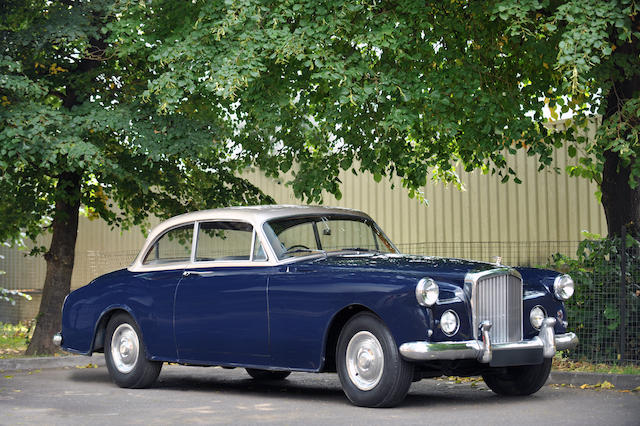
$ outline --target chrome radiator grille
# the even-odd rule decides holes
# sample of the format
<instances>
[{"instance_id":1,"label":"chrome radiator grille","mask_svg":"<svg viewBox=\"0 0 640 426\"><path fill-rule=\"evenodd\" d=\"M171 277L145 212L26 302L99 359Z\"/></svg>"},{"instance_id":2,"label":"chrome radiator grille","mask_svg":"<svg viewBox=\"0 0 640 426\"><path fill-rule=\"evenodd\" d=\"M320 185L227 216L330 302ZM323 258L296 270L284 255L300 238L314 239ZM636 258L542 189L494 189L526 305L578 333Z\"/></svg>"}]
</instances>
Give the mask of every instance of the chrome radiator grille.
<instances>
[{"instance_id":1,"label":"chrome radiator grille","mask_svg":"<svg viewBox=\"0 0 640 426\"><path fill-rule=\"evenodd\" d=\"M487 273L472 274L478 276L473 280L472 297L473 319L475 337L478 338L478 329L481 322L486 320L490 321L493 325L490 331L492 343L514 342L522 340L522 281L520 277L506 271L502 274L495 271L487 271Z\"/></svg>"}]
</instances>

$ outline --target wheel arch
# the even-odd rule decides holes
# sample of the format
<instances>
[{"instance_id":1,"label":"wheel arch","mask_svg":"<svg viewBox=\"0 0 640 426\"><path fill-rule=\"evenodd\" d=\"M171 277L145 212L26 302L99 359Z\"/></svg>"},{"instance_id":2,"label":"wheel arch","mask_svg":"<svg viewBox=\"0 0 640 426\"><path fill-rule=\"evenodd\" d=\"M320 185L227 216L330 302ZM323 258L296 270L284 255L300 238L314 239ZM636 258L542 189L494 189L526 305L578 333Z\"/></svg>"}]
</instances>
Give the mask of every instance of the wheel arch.
<instances>
[{"instance_id":1,"label":"wheel arch","mask_svg":"<svg viewBox=\"0 0 640 426\"><path fill-rule=\"evenodd\" d=\"M373 310L366 306L361 304L352 304L343 308L334 315L329 325L325 338L323 363L319 371L322 372L336 372L335 354L340 333L346 323L356 315L363 312L367 312L381 319Z\"/></svg>"},{"instance_id":2,"label":"wheel arch","mask_svg":"<svg viewBox=\"0 0 640 426\"><path fill-rule=\"evenodd\" d=\"M110 306L101 312L99 319L96 323L96 326L93 334L93 338L91 348L89 355L93 352L104 352L104 341L107 325L113 316L119 313L123 313L129 315L136 323L142 334L139 323L129 307L125 306ZM144 345L144 339L141 335L143 343Z\"/></svg>"}]
</instances>

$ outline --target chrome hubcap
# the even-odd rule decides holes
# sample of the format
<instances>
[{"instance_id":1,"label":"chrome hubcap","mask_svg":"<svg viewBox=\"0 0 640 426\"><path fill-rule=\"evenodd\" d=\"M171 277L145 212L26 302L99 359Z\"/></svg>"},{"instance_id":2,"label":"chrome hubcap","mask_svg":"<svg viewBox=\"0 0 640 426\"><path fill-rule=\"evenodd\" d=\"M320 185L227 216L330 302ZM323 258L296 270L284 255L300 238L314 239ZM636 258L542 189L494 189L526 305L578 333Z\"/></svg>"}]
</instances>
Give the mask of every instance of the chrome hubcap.
<instances>
[{"instance_id":1,"label":"chrome hubcap","mask_svg":"<svg viewBox=\"0 0 640 426\"><path fill-rule=\"evenodd\" d=\"M352 337L347 347L346 354L346 365L348 374L351 381L355 386L361 390L367 391L373 389L379 382L382 376L384 365L384 356L381 344L373 334L367 331L360 331Z\"/></svg>"},{"instance_id":2,"label":"chrome hubcap","mask_svg":"<svg viewBox=\"0 0 640 426\"><path fill-rule=\"evenodd\" d=\"M114 364L118 371L122 373L128 373L133 370L137 361L139 353L139 340L137 334L131 325L125 323L117 327L113 334L111 342L111 355Z\"/></svg>"}]
</instances>

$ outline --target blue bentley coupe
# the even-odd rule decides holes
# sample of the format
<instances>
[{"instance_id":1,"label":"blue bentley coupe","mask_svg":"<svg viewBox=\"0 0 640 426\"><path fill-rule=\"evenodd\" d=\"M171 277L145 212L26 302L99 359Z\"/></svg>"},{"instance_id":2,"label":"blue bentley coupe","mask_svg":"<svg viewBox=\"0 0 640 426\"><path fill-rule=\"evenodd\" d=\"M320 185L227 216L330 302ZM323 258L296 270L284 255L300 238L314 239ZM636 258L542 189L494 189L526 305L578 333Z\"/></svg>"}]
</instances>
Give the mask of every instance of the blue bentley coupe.
<instances>
[{"instance_id":1,"label":"blue bentley coupe","mask_svg":"<svg viewBox=\"0 0 640 426\"><path fill-rule=\"evenodd\" d=\"M69 294L63 308L62 330L53 340L67 351L89 355L103 351L112 380L121 387L136 388L152 386L165 362L207 366L242 367L256 380L283 380L293 371L338 373L345 394L354 405L385 408L401 403L413 381L442 375L481 376L494 392L504 395L527 395L536 392L546 382L555 352L576 346L576 334L568 332L563 301L572 296L574 284L570 277L553 271L443 258L402 255L371 218L360 211L338 208L290 206L258 206L201 211L177 216L154 228L131 267L101 276Z\"/></svg>"}]
</instances>

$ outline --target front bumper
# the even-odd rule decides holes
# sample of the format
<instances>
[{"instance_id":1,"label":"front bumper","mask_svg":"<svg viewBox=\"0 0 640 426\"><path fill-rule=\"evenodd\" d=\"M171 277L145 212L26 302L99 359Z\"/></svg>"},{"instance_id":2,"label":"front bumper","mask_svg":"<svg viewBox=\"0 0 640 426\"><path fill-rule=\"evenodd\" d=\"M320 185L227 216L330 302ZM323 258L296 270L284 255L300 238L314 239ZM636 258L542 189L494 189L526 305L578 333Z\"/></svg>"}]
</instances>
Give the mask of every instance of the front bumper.
<instances>
[{"instance_id":1,"label":"front bumper","mask_svg":"<svg viewBox=\"0 0 640 426\"><path fill-rule=\"evenodd\" d=\"M399 349L401 354L406 360L415 361L449 360L466 359L476 359L482 363L487 363L491 366L502 366L536 364L541 363L543 358L552 358L557 351L574 348L578 344L578 339L575 333L568 333L555 335L554 328L556 320L552 318L545 318L539 334L532 339L505 343L492 343L490 332L492 325L489 321L483 322L480 327L481 340L434 342L419 341L403 343Z\"/></svg>"}]
</instances>

